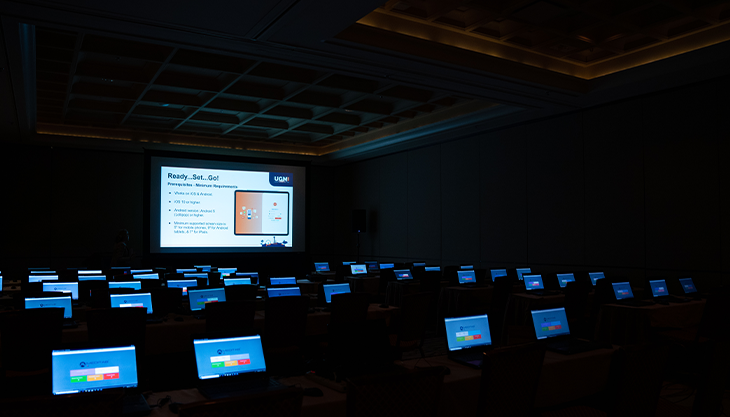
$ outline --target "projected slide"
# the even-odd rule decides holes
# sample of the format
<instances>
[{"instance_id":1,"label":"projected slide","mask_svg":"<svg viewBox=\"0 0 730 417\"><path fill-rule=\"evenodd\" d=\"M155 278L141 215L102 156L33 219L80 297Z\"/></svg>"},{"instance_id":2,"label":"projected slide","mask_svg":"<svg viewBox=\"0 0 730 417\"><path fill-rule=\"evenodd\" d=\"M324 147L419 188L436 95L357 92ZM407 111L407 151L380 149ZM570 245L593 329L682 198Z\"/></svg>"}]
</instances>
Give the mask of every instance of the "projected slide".
<instances>
[{"instance_id":1,"label":"projected slide","mask_svg":"<svg viewBox=\"0 0 730 417\"><path fill-rule=\"evenodd\" d=\"M162 165L160 169L160 248L187 247L292 247L293 173L213 169L179 167Z\"/></svg>"}]
</instances>

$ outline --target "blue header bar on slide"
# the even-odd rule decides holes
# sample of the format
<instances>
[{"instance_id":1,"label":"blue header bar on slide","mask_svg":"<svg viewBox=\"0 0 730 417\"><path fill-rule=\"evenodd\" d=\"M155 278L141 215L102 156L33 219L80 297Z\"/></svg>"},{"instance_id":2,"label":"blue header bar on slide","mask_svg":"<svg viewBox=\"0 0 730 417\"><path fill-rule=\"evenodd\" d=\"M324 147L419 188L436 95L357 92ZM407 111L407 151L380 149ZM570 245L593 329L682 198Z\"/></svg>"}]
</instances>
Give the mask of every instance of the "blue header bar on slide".
<instances>
[{"instance_id":1,"label":"blue header bar on slide","mask_svg":"<svg viewBox=\"0 0 730 417\"><path fill-rule=\"evenodd\" d=\"M293 173L282 173L270 172L269 175L270 185L275 186L282 186L291 187L293 184Z\"/></svg>"}]
</instances>

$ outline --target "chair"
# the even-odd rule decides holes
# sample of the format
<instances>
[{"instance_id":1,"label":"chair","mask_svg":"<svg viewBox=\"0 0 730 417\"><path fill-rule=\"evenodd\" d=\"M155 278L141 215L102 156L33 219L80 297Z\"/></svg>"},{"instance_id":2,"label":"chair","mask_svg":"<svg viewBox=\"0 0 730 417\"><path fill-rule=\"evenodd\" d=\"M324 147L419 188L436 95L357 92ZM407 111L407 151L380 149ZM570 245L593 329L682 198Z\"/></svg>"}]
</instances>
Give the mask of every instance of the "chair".
<instances>
[{"instance_id":1,"label":"chair","mask_svg":"<svg viewBox=\"0 0 730 417\"><path fill-rule=\"evenodd\" d=\"M396 326L396 333L391 336L391 343L401 356L405 352L412 350L419 349L422 358L424 356L423 347L423 341L426 330L429 309L432 299L432 293L423 292L405 295L401 298L400 315L399 313Z\"/></svg>"},{"instance_id":2,"label":"chair","mask_svg":"<svg viewBox=\"0 0 730 417\"><path fill-rule=\"evenodd\" d=\"M226 301L234 301L255 300L258 292L258 286L252 284L250 285L230 285L225 287Z\"/></svg>"},{"instance_id":3,"label":"chair","mask_svg":"<svg viewBox=\"0 0 730 417\"><path fill-rule=\"evenodd\" d=\"M488 310L488 314L490 326L490 330L493 344L497 346L502 345L505 341L506 318L512 289L512 282L509 277L505 276L495 278L491 301Z\"/></svg>"},{"instance_id":4,"label":"chair","mask_svg":"<svg viewBox=\"0 0 730 417\"><path fill-rule=\"evenodd\" d=\"M109 389L101 392L85 393L57 396L21 397L0 399L0 407L3 417L45 417L49 416L72 417L121 416L124 389Z\"/></svg>"},{"instance_id":5,"label":"chair","mask_svg":"<svg viewBox=\"0 0 730 417\"><path fill-rule=\"evenodd\" d=\"M487 352L484 356L479 391L478 416L503 416L518 417L531 415L536 395L546 348L538 343L497 349Z\"/></svg>"},{"instance_id":6,"label":"chair","mask_svg":"<svg viewBox=\"0 0 730 417\"><path fill-rule=\"evenodd\" d=\"M243 334L254 334L255 300L237 301L230 301L227 296L227 301L223 303L209 303L206 307L206 332L219 332L226 331L239 332Z\"/></svg>"},{"instance_id":7,"label":"chair","mask_svg":"<svg viewBox=\"0 0 730 417\"><path fill-rule=\"evenodd\" d=\"M146 324L147 316L146 309L140 308L101 308L88 310L86 314L87 320L87 329L89 341L93 343L101 343L111 345L124 345L131 344L135 345L138 361L143 356L145 351L146 331Z\"/></svg>"},{"instance_id":8,"label":"chair","mask_svg":"<svg viewBox=\"0 0 730 417\"><path fill-rule=\"evenodd\" d=\"M179 417L226 417L230 416L273 417L298 417L300 414L303 396L303 388L293 387L288 388L211 401L204 401L180 406Z\"/></svg>"},{"instance_id":9,"label":"chair","mask_svg":"<svg viewBox=\"0 0 730 417\"><path fill-rule=\"evenodd\" d=\"M309 302L309 296L289 296L270 298L266 300L263 345L266 359L272 370L290 371L298 365L301 354L301 346L305 335Z\"/></svg>"},{"instance_id":10,"label":"chair","mask_svg":"<svg viewBox=\"0 0 730 417\"><path fill-rule=\"evenodd\" d=\"M719 416L723 411L723 401L726 390L727 377L730 372L730 342L726 340L721 341L713 341L708 344L707 349L703 352L706 362L700 371L700 380L698 385L692 410L692 417L709 416Z\"/></svg>"},{"instance_id":11,"label":"chair","mask_svg":"<svg viewBox=\"0 0 730 417\"><path fill-rule=\"evenodd\" d=\"M182 304L182 288L155 288L150 291L152 300L153 312L158 316L164 316L181 308Z\"/></svg>"},{"instance_id":12,"label":"chair","mask_svg":"<svg viewBox=\"0 0 730 417\"><path fill-rule=\"evenodd\" d=\"M575 329L574 333L593 339L593 329L589 328L586 315L588 305L587 301L590 290L590 284L584 281L576 281L572 282L568 282L565 288L565 307L566 315L571 326Z\"/></svg>"},{"instance_id":13,"label":"chair","mask_svg":"<svg viewBox=\"0 0 730 417\"><path fill-rule=\"evenodd\" d=\"M335 325L355 323L361 322L366 320L368 311L370 294L366 293L341 293L331 295L330 310L331 308L330 324Z\"/></svg>"},{"instance_id":14,"label":"chair","mask_svg":"<svg viewBox=\"0 0 730 417\"><path fill-rule=\"evenodd\" d=\"M5 312L0 313L0 355L6 377L10 374L23 375L29 375L50 370L51 362L51 352L54 347L58 347L61 341L63 318L63 309L57 308L39 308L35 309Z\"/></svg>"},{"instance_id":15,"label":"chair","mask_svg":"<svg viewBox=\"0 0 730 417\"><path fill-rule=\"evenodd\" d=\"M445 367L430 367L395 373L372 375L347 379L347 417L386 417L390 416L407 417L425 417L437 415L445 371Z\"/></svg>"}]
</instances>

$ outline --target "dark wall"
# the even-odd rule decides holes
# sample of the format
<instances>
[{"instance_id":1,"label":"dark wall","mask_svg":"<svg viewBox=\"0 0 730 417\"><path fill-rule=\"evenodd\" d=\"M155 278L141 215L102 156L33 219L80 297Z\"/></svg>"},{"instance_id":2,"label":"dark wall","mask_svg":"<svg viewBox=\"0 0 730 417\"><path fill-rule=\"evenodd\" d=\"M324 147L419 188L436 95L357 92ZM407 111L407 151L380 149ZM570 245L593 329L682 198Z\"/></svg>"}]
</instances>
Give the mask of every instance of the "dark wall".
<instances>
[{"instance_id":1,"label":"dark wall","mask_svg":"<svg viewBox=\"0 0 730 417\"><path fill-rule=\"evenodd\" d=\"M316 238L310 249L313 257L341 259L356 257L356 235L349 230L351 209L368 209L368 232L361 235L360 259L421 260L433 264L473 263L486 268L525 265L548 271L598 269L639 281L648 276L695 276L715 285L730 277L730 169L726 162L730 157L730 142L727 137L730 125L728 98L730 83L725 78L505 129L480 133L471 137L334 168L320 168L319 177L334 179L314 184L314 192L329 196L323 202L335 211L331 217L318 216L312 229L326 231L328 238Z\"/></svg>"}]
</instances>

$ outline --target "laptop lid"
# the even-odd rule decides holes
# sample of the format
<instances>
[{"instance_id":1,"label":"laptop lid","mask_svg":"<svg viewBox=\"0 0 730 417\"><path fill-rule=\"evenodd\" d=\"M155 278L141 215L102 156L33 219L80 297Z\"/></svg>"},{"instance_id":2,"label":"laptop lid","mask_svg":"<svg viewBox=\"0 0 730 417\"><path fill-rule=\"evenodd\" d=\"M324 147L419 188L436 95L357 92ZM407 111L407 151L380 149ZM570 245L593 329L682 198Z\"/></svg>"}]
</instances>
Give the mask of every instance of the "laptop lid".
<instances>
[{"instance_id":1,"label":"laptop lid","mask_svg":"<svg viewBox=\"0 0 730 417\"><path fill-rule=\"evenodd\" d=\"M251 283L251 278L226 278L222 281L224 282L224 286L239 285L250 285Z\"/></svg>"},{"instance_id":2,"label":"laptop lid","mask_svg":"<svg viewBox=\"0 0 730 417\"><path fill-rule=\"evenodd\" d=\"M327 304L331 303L331 297L333 294L344 293L350 293L350 287L349 283L343 283L341 284L328 284L330 285L324 284L322 285L325 297L326 302Z\"/></svg>"},{"instance_id":3,"label":"laptop lid","mask_svg":"<svg viewBox=\"0 0 730 417\"><path fill-rule=\"evenodd\" d=\"M155 272L151 269L131 269L130 268L129 273L133 275L136 274L144 274L151 273Z\"/></svg>"},{"instance_id":4,"label":"laptop lid","mask_svg":"<svg viewBox=\"0 0 730 417\"><path fill-rule=\"evenodd\" d=\"M265 372L266 368L260 335L256 336L215 338L210 337L204 338L194 338L193 343L199 380L206 380L216 378L227 378L245 374Z\"/></svg>"},{"instance_id":5,"label":"laptop lid","mask_svg":"<svg viewBox=\"0 0 730 417\"><path fill-rule=\"evenodd\" d=\"M136 290L140 290L142 289L142 285L140 281L118 281L114 282L109 282L109 289L120 288L130 288Z\"/></svg>"},{"instance_id":6,"label":"laptop lid","mask_svg":"<svg viewBox=\"0 0 730 417\"><path fill-rule=\"evenodd\" d=\"M596 281L599 279L601 279L605 278L605 276L603 272L589 272L588 274L592 284L594 286L596 285Z\"/></svg>"},{"instance_id":7,"label":"laptop lid","mask_svg":"<svg viewBox=\"0 0 730 417\"><path fill-rule=\"evenodd\" d=\"M543 281L541 275L537 274L523 274L523 280L525 287L527 291L544 289Z\"/></svg>"},{"instance_id":8,"label":"laptop lid","mask_svg":"<svg viewBox=\"0 0 730 417\"><path fill-rule=\"evenodd\" d=\"M693 282L692 278L681 278L683 279L679 279L679 281L685 294L693 294L698 292Z\"/></svg>"},{"instance_id":9,"label":"laptop lid","mask_svg":"<svg viewBox=\"0 0 730 417\"><path fill-rule=\"evenodd\" d=\"M561 288L565 288L568 282L573 282L575 281L574 274L572 273L560 273L562 274L557 274L558 282Z\"/></svg>"},{"instance_id":10,"label":"laptop lid","mask_svg":"<svg viewBox=\"0 0 730 417\"><path fill-rule=\"evenodd\" d=\"M196 270L199 270L203 272L210 272L212 267L211 265L194 265L194 268L196 268Z\"/></svg>"},{"instance_id":11,"label":"laptop lid","mask_svg":"<svg viewBox=\"0 0 730 417\"><path fill-rule=\"evenodd\" d=\"M190 309L192 311L202 311L207 303L222 302L226 301L224 288L211 288L213 289L188 290Z\"/></svg>"},{"instance_id":12,"label":"laptop lid","mask_svg":"<svg viewBox=\"0 0 730 417\"><path fill-rule=\"evenodd\" d=\"M270 278L270 285L296 285L296 278L294 277L281 277L273 278L274 277Z\"/></svg>"},{"instance_id":13,"label":"laptop lid","mask_svg":"<svg viewBox=\"0 0 730 417\"><path fill-rule=\"evenodd\" d=\"M84 281L106 281L107 277L104 275L84 275L78 277L79 282Z\"/></svg>"},{"instance_id":14,"label":"laptop lid","mask_svg":"<svg viewBox=\"0 0 730 417\"><path fill-rule=\"evenodd\" d=\"M379 264L379 269L382 270L390 269L394 269L395 265L394 263L383 263Z\"/></svg>"},{"instance_id":15,"label":"laptop lid","mask_svg":"<svg viewBox=\"0 0 730 417\"><path fill-rule=\"evenodd\" d=\"M295 287L273 288L269 287L267 290L267 295L269 298L287 296L301 296L300 287Z\"/></svg>"},{"instance_id":16,"label":"laptop lid","mask_svg":"<svg viewBox=\"0 0 730 417\"><path fill-rule=\"evenodd\" d=\"M357 262L353 261L343 261L342 264L343 266L352 265L350 264L354 264Z\"/></svg>"},{"instance_id":17,"label":"laptop lid","mask_svg":"<svg viewBox=\"0 0 730 417\"><path fill-rule=\"evenodd\" d=\"M237 269L238 268L217 268L217 272L221 273L221 277L227 277L234 273L236 273Z\"/></svg>"},{"instance_id":18,"label":"laptop lid","mask_svg":"<svg viewBox=\"0 0 730 417\"><path fill-rule=\"evenodd\" d=\"M330 272L330 268L328 262L316 262L314 263L315 271L320 272Z\"/></svg>"},{"instance_id":19,"label":"laptop lid","mask_svg":"<svg viewBox=\"0 0 730 417\"><path fill-rule=\"evenodd\" d=\"M570 332L567 318L564 307L542 310L532 310L531 313L537 339L543 339L560 336L566 336L570 334Z\"/></svg>"},{"instance_id":20,"label":"laptop lid","mask_svg":"<svg viewBox=\"0 0 730 417\"><path fill-rule=\"evenodd\" d=\"M365 261L364 263L366 266L368 272L378 272L379 270L379 265L377 261Z\"/></svg>"},{"instance_id":21,"label":"laptop lid","mask_svg":"<svg viewBox=\"0 0 730 417\"><path fill-rule=\"evenodd\" d=\"M484 315L470 316L444 319L447 337L449 351L454 351L481 346L491 345L491 340L488 316Z\"/></svg>"},{"instance_id":22,"label":"laptop lid","mask_svg":"<svg viewBox=\"0 0 730 417\"><path fill-rule=\"evenodd\" d=\"M629 299L634 298L634 296L629 282L622 282L618 283L612 283L613 289L617 300Z\"/></svg>"},{"instance_id":23,"label":"laptop lid","mask_svg":"<svg viewBox=\"0 0 730 417\"><path fill-rule=\"evenodd\" d=\"M440 272L441 270L440 266L426 266L425 269L426 272L433 271Z\"/></svg>"},{"instance_id":24,"label":"laptop lid","mask_svg":"<svg viewBox=\"0 0 730 417\"><path fill-rule=\"evenodd\" d=\"M78 282L42 282L42 288L44 292L54 292L67 293L71 295L72 300L78 300L79 296Z\"/></svg>"},{"instance_id":25,"label":"laptop lid","mask_svg":"<svg viewBox=\"0 0 730 417\"><path fill-rule=\"evenodd\" d=\"M167 280L167 288L181 288L183 297L188 295L188 288L195 288L198 286L197 280L193 279L187 279L183 280Z\"/></svg>"},{"instance_id":26,"label":"laptop lid","mask_svg":"<svg viewBox=\"0 0 730 417\"><path fill-rule=\"evenodd\" d=\"M411 265L414 267L425 267L426 265L426 263L424 262L415 262Z\"/></svg>"},{"instance_id":27,"label":"laptop lid","mask_svg":"<svg viewBox=\"0 0 730 417\"><path fill-rule=\"evenodd\" d=\"M97 348L52 350L52 391L53 395L59 395L98 391L116 388L132 388L137 387L138 381L137 374L135 346Z\"/></svg>"},{"instance_id":28,"label":"laptop lid","mask_svg":"<svg viewBox=\"0 0 730 417\"><path fill-rule=\"evenodd\" d=\"M184 273L183 276L185 278L197 278L208 279L208 274L206 273Z\"/></svg>"},{"instance_id":29,"label":"laptop lid","mask_svg":"<svg viewBox=\"0 0 730 417\"><path fill-rule=\"evenodd\" d=\"M397 269L399 270L394 270L394 274L395 274L397 280L408 280L413 279L413 277L410 270L406 269Z\"/></svg>"},{"instance_id":30,"label":"laptop lid","mask_svg":"<svg viewBox=\"0 0 730 417\"><path fill-rule=\"evenodd\" d=\"M460 269L463 270L473 270L474 268L474 266L472 265L460 265Z\"/></svg>"},{"instance_id":31,"label":"laptop lid","mask_svg":"<svg viewBox=\"0 0 730 417\"><path fill-rule=\"evenodd\" d=\"M176 273L195 273L199 271L195 268L191 268L189 269L176 269Z\"/></svg>"},{"instance_id":32,"label":"laptop lid","mask_svg":"<svg viewBox=\"0 0 730 417\"><path fill-rule=\"evenodd\" d=\"M351 264L350 266L351 274L354 275L366 275L367 273L367 266L364 264Z\"/></svg>"},{"instance_id":33,"label":"laptop lid","mask_svg":"<svg viewBox=\"0 0 730 417\"><path fill-rule=\"evenodd\" d=\"M136 279L159 279L159 275L156 273L145 273L143 274L132 274L133 278Z\"/></svg>"},{"instance_id":34,"label":"laptop lid","mask_svg":"<svg viewBox=\"0 0 730 417\"><path fill-rule=\"evenodd\" d=\"M149 293L133 293L129 294L110 294L111 308L146 308L148 315L153 313L151 294Z\"/></svg>"},{"instance_id":35,"label":"laptop lid","mask_svg":"<svg viewBox=\"0 0 730 417\"><path fill-rule=\"evenodd\" d=\"M523 278L523 274L529 274L531 273L531 269L529 268L518 268L515 270L518 277L518 280L522 280Z\"/></svg>"},{"instance_id":36,"label":"laptop lid","mask_svg":"<svg viewBox=\"0 0 730 417\"><path fill-rule=\"evenodd\" d=\"M668 292L666 283L664 279L657 280L650 280L649 283L652 292L652 296L656 298L667 297L669 296L669 292Z\"/></svg>"},{"instance_id":37,"label":"laptop lid","mask_svg":"<svg viewBox=\"0 0 730 417\"><path fill-rule=\"evenodd\" d=\"M475 271L471 270L461 270L457 271L458 280L459 284L474 283L476 282Z\"/></svg>"},{"instance_id":38,"label":"laptop lid","mask_svg":"<svg viewBox=\"0 0 730 417\"><path fill-rule=\"evenodd\" d=\"M25 297L25 309L44 308L64 308L64 319L70 319L73 317L72 310L72 301L70 296L64 296L60 297Z\"/></svg>"},{"instance_id":39,"label":"laptop lid","mask_svg":"<svg viewBox=\"0 0 730 417\"><path fill-rule=\"evenodd\" d=\"M84 275L100 275L102 274L102 270L78 270L77 273L79 276Z\"/></svg>"},{"instance_id":40,"label":"laptop lid","mask_svg":"<svg viewBox=\"0 0 730 417\"><path fill-rule=\"evenodd\" d=\"M28 281L30 283L48 281L55 281L59 280L58 275L42 275L38 274L40 275L30 275Z\"/></svg>"},{"instance_id":41,"label":"laptop lid","mask_svg":"<svg viewBox=\"0 0 730 417\"><path fill-rule=\"evenodd\" d=\"M505 269L491 269L490 272L492 280L495 281L497 277L505 276L509 276L507 274L507 270Z\"/></svg>"}]
</instances>

